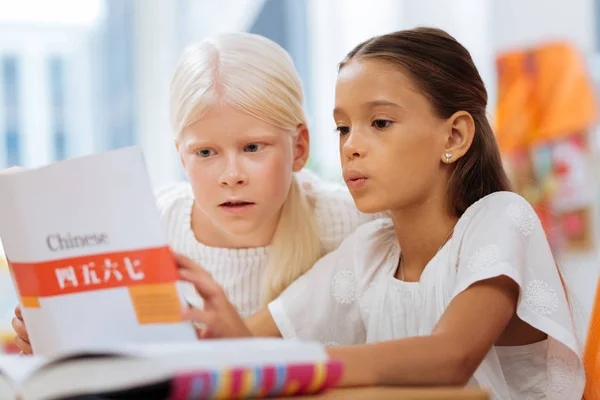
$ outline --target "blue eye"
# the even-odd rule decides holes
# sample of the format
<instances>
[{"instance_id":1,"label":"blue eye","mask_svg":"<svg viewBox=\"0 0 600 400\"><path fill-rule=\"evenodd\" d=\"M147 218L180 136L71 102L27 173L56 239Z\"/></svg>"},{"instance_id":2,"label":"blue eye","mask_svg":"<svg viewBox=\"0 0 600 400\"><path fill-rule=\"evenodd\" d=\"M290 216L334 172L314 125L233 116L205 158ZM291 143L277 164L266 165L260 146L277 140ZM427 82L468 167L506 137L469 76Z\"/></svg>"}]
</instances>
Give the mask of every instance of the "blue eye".
<instances>
[{"instance_id":1,"label":"blue eye","mask_svg":"<svg viewBox=\"0 0 600 400\"><path fill-rule=\"evenodd\" d=\"M207 158L215 154L215 152L213 149L205 148L204 149L200 149L195 152L199 155L199 156L203 158Z\"/></svg>"},{"instance_id":2,"label":"blue eye","mask_svg":"<svg viewBox=\"0 0 600 400\"><path fill-rule=\"evenodd\" d=\"M257 152L261 150L264 146L265 145L255 143L251 143L251 144L246 145L244 149L247 152Z\"/></svg>"}]
</instances>

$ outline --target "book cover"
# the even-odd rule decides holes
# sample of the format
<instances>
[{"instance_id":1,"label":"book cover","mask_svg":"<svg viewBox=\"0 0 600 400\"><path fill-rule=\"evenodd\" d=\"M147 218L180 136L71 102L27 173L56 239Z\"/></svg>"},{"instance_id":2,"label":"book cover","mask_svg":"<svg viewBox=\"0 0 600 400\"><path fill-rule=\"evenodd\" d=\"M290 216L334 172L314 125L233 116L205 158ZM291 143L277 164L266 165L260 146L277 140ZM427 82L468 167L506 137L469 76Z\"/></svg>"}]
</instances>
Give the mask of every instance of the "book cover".
<instances>
[{"instance_id":1,"label":"book cover","mask_svg":"<svg viewBox=\"0 0 600 400\"><path fill-rule=\"evenodd\" d=\"M185 303L177 282L177 268L165 238L141 151L134 147L59 162L48 166L0 175L1 196L0 203L0 236L20 302L34 352L43 355L72 351L79 348L104 347L118 343L197 340L192 325L182 320L180 315Z\"/></svg>"}]
</instances>

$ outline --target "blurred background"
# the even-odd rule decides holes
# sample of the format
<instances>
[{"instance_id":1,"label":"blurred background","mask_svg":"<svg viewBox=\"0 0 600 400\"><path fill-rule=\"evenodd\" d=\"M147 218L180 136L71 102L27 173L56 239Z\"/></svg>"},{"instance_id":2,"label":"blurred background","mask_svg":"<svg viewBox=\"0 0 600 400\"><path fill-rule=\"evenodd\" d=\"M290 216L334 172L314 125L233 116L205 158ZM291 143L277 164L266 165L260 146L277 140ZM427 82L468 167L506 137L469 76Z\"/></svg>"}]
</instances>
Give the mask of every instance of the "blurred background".
<instances>
[{"instance_id":1,"label":"blurred background","mask_svg":"<svg viewBox=\"0 0 600 400\"><path fill-rule=\"evenodd\" d=\"M470 50L489 91L489 116L494 122L505 161L517 190L533 204L544 223L568 285L575 291L580 313L577 318L584 332L592 305L599 269L598 245L600 184L599 137L596 133L597 95L600 79L600 0L178 0L0 0L0 169L16 164L28 167L135 144L142 146L154 186L184 178L173 146L168 113L168 90L174 67L183 48L210 35L230 31L248 31L261 34L279 43L290 53L303 80L310 123L312 149L309 167L330 180L340 180L337 140L331 115L337 64L354 45L374 35L421 25L440 27L448 31ZM9 327L15 300L7 268L0 267L0 331Z\"/></svg>"}]
</instances>

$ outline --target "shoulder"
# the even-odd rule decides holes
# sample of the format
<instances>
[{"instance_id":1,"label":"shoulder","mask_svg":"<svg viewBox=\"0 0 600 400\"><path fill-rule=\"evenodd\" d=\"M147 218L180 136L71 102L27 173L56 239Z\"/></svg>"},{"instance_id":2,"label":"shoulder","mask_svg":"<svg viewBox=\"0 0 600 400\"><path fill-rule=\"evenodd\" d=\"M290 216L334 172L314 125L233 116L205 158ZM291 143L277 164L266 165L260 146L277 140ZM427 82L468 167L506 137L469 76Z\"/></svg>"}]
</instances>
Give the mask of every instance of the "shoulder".
<instances>
[{"instance_id":1,"label":"shoulder","mask_svg":"<svg viewBox=\"0 0 600 400\"><path fill-rule=\"evenodd\" d=\"M476 279L500 275L507 275L520 284L533 274L545 274L556 269L554 258L543 227L536 213L527 200L515 193L499 192L484 197L468 209L456 225L455 232L456 241L452 248L451 258L455 259L461 284L472 283Z\"/></svg>"},{"instance_id":2,"label":"shoulder","mask_svg":"<svg viewBox=\"0 0 600 400\"><path fill-rule=\"evenodd\" d=\"M506 207L511 206L518 206L522 207L531 208L530 204L525 198L518 194L513 192L504 191L500 191L488 195L481 199L478 203L490 209L498 211L505 211Z\"/></svg>"},{"instance_id":3,"label":"shoulder","mask_svg":"<svg viewBox=\"0 0 600 400\"><path fill-rule=\"evenodd\" d=\"M469 207L460 219L456 227L457 233L470 231L472 234L482 230L499 229L512 229L520 231L523 235L528 236L536 230L541 227L541 223L531 204L524 198L516 193L503 191L493 193L484 197Z\"/></svg>"},{"instance_id":4,"label":"shoulder","mask_svg":"<svg viewBox=\"0 0 600 400\"><path fill-rule=\"evenodd\" d=\"M162 186L155 190L155 198L158 210L162 220L171 218L186 207L191 206L190 202L193 201L193 194L190 184L186 182L174 182Z\"/></svg>"},{"instance_id":5,"label":"shoulder","mask_svg":"<svg viewBox=\"0 0 600 400\"><path fill-rule=\"evenodd\" d=\"M357 209L352 197L345 185L324 180L311 171L304 170L297 174L298 181L312 209L317 229L325 252L335 249L342 241L356 230L361 225L377 219L384 218L385 214L368 214L362 213Z\"/></svg>"}]
</instances>

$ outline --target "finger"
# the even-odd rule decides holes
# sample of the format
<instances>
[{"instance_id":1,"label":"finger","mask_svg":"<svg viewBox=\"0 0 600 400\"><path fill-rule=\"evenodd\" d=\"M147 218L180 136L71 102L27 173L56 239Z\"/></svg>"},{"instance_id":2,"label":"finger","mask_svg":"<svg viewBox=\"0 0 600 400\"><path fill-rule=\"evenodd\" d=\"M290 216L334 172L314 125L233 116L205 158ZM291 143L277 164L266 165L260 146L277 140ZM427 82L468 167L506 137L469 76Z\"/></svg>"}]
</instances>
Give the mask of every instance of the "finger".
<instances>
[{"instance_id":1,"label":"finger","mask_svg":"<svg viewBox=\"0 0 600 400\"><path fill-rule=\"evenodd\" d=\"M175 258L179 268L179 275L181 280L192 283L195 287L197 292L206 302L210 304L222 306L229 303L226 295L222 288L213 278L211 274L191 259L181 254L175 253Z\"/></svg>"},{"instance_id":2,"label":"finger","mask_svg":"<svg viewBox=\"0 0 600 400\"><path fill-rule=\"evenodd\" d=\"M24 324L23 321L15 317L12 320L12 324L13 328L17 335L23 339L25 341L29 342L29 340L28 333Z\"/></svg>"},{"instance_id":3,"label":"finger","mask_svg":"<svg viewBox=\"0 0 600 400\"><path fill-rule=\"evenodd\" d=\"M16 317L20 320L23 320L21 308L18 304L15 308L14 312Z\"/></svg>"},{"instance_id":4,"label":"finger","mask_svg":"<svg viewBox=\"0 0 600 400\"><path fill-rule=\"evenodd\" d=\"M198 326L194 325L198 339L205 339L207 338L208 330L206 326L202 325L203 326Z\"/></svg>"},{"instance_id":5,"label":"finger","mask_svg":"<svg viewBox=\"0 0 600 400\"><path fill-rule=\"evenodd\" d=\"M213 320L212 313L200 309L192 308L188 308L182 312L182 318L185 320L194 322L195 327L201 326L206 327L211 324Z\"/></svg>"},{"instance_id":6,"label":"finger","mask_svg":"<svg viewBox=\"0 0 600 400\"><path fill-rule=\"evenodd\" d=\"M175 253L175 259L178 266L180 270L185 270L192 271L202 276L203 278L212 280L212 275L197 263L189 258L179 253Z\"/></svg>"},{"instance_id":7,"label":"finger","mask_svg":"<svg viewBox=\"0 0 600 400\"><path fill-rule=\"evenodd\" d=\"M202 340L213 339L221 339L221 337L217 337L219 336L213 334L209 329L205 328L202 333L202 336L198 339Z\"/></svg>"},{"instance_id":8,"label":"finger","mask_svg":"<svg viewBox=\"0 0 600 400\"><path fill-rule=\"evenodd\" d=\"M217 335L215 335L215 331L214 326L212 329L205 325L200 325L202 326L195 325L196 329L196 332L198 339L202 340L209 339L218 339L222 338Z\"/></svg>"},{"instance_id":9,"label":"finger","mask_svg":"<svg viewBox=\"0 0 600 400\"><path fill-rule=\"evenodd\" d=\"M192 283L198 293L205 301L210 302L224 295L221 288L212 278L209 274L198 271L179 269L179 276L181 280Z\"/></svg>"},{"instance_id":10,"label":"finger","mask_svg":"<svg viewBox=\"0 0 600 400\"><path fill-rule=\"evenodd\" d=\"M20 349L23 354L29 355L33 354L32 348L29 342L26 341L21 338L22 337L16 336L14 341L16 346Z\"/></svg>"}]
</instances>

